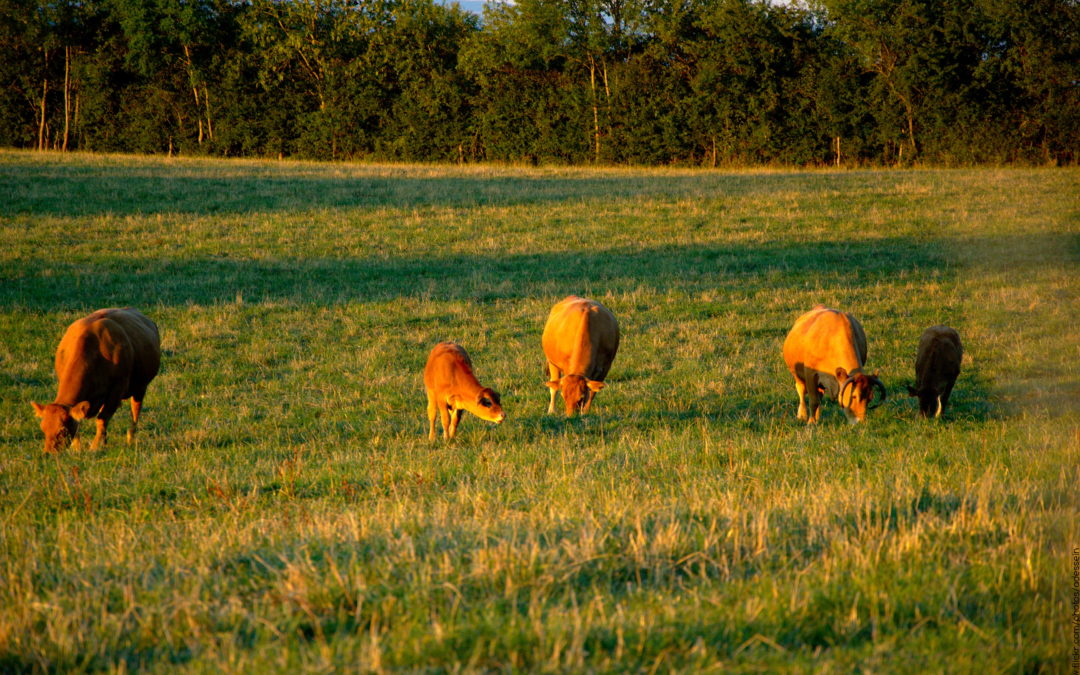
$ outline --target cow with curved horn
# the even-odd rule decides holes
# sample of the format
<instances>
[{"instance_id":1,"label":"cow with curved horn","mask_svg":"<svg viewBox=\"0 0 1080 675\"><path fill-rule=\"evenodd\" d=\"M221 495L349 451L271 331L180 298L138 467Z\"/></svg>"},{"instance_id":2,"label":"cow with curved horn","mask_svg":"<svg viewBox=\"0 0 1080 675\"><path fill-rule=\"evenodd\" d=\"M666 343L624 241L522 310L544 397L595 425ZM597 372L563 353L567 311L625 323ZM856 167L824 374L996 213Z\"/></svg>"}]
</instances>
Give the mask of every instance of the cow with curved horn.
<instances>
[{"instance_id":1,"label":"cow with curved horn","mask_svg":"<svg viewBox=\"0 0 1080 675\"><path fill-rule=\"evenodd\" d=\"M819 305L798 318L786 337L783 347L784 360L794 379L799 398L798 419L811 424L818 421L822 394L837 401L850 422L856 423L864 419L868 411L881 405L887 399L887 391L876 373L868 375L863 372L867 354L866 336L862 326L852 315ZM875 389L880 392L881 398L876 404L872 403Z\"/></svg>"}]
</instances>

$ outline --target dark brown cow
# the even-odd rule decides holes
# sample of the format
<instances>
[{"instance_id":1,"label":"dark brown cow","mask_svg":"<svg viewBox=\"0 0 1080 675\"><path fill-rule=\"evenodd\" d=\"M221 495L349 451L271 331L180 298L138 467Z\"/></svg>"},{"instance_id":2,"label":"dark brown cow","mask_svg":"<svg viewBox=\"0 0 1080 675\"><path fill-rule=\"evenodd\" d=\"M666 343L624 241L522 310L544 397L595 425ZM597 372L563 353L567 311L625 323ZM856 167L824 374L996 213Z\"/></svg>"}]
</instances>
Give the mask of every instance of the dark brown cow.
<instances>
[{"instance_id":1,"label":"dark brown cow","mask_svg":"<svg viewBox=\"0 0 1080 675\"><path fill-rule=\"evenodd\" d=\"M97 417L97 431L90 449L97 450L106 444L106 427L124 398L131 398L132 425L127 434L128 444L133 441L143 400L148 385L158 372L160 364L160 341L157 327L152 321L133 308L99 310L71 324L65 333L56 352L55 369L59 382L58 392L53 403L46 405L32 402L45 436L45 452L60 452L70 443L75 450L79 449L78 424L85 419Z\"/></svg>"},{"instance_id":2,"label":"dark brown cow","mask_svg":"<svg viewBox=\"0 0 1080 675\"><path fill-rule=\"evenodd\" d=\"M463 412L466 409L482 419L499 424L505 419L498 393L489 388L482 387L473 373L471 361L465 349L453 342L441 342L432 349L425 367L424 380L428 403L427 412L429 423L429 440L436 440L435 416L440 415L444 438L449 439L454 437Z\"/></svg>"},{"instance_id":3,"label":"dark brown cow","mask_svg":"<svg viewBox=\"0 0 1080 675\"><path fill-rule=\"evenodd\" d=\"M821 392L836 399L852 424L863 420L868 410L884 402L888 393L877 375L867 375L862 372L867 356L866 336L861 324L851 315L819 305L798 318L785 340L783 347L783 357L794 379L800 400L797 418L813 424L819 419ZM881 401L876 405L870 406L874 389L881 390ZM811 408L808 413L806 400L808 396Z\"/></svg>"},{"instance_id":4,"label":"dark brown cow","mask_svg":"<svg viewBox=\"0 0 1080 675\"><path fill-rule=\"evenodd\" d=\"M919 398L920 416L925 417L940 417L944 412L956 380L960 372L963 352L959 334L955 329L944 325L936 325L926 329L920 339L915 365L916 379L914 386L908 386L909 395Z\"/></svg>"},{"instance_id":5,"label":"dark brown cow","mask_svg":"<svg viewBox=\"0 0 1080 675\"><path fill-rule=\"evenodd\" d=\"M618 323L610 310L595 301L574 296L569 296L551 308L542 336L542 345L547 361L549 380L545 383L551 392L548 414L554 413L556 393L561 391L565 404L566 416L572 416L575 411L587 412L596 393L604 387L604 379L608 373L619 347L620 335Z\"/></svg>"}]
</instances>

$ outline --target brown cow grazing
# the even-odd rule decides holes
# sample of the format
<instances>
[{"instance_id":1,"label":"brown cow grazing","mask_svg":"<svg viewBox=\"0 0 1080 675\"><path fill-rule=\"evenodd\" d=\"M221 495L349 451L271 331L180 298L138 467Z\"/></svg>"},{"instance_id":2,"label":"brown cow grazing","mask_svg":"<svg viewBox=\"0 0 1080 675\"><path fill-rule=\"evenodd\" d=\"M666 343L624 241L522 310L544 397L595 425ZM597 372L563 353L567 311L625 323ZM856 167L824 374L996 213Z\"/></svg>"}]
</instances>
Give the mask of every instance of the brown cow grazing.
<instances>
[{"instance_id":1,"label":"brown cow grazing","mask_svg":"<svg viewBox=\"0 0 1080 675\"><path fill-rule=\"evenodd\" d=\"M794 378L799 398L798 419L813 423L819 419L821 394L837 400L851 423L863 421L867 411L884 402L887 396L886 389L877 375L866 375L862 371L867 355L866 336L861 324L851 315L819 305L798 318L785 340L783 347L783 358ZM875 388L881 391L881 399L877 405L870 406ZM808 397L810 402L809 413L806 402Z\"/></svg>"},{"instance_id":2,"label":"brown cow grazing","mask_svg":"<svg viewBox=\"0 0 1080 675\"><path fill-rule=\"evenodd\" d=\"M440 416L444 437L450 439L454 437L464 409L483 419L498 424L505 419L498 393L489 388L482 387L473 373L471 361L465 349L453 342L441 342L431 350L424 372L424 382L428 401L427 412L429 423L429 440L436 440L435 420L436 414Z\"/></svg>"},{"instance_id":3,"label":"brown cow grazing","mask_svg":"<svg viewBox=\"0 0 1080 675\"><path fill-rule=\"evenodd\" d=\"M960 371L963 352L959 334L955 329L942 325L935 325L925 330L920 339L915 367L916 379L914 387L908 386L909 395L919 398L920 416L925 417L939 417L943 414L952 390Z\"/></svg>"},{"instance_id":4,"label":"brown cow grazing","mask_svg":"<svg viewBox=\"0 0 1080 675\"><path fill-rule=\"evenodd\" d=\"M575 411L588 412L593 398L604 386L604 381L619 348L620 334L618 323L611 311L597 302L575 296L569 296L551 308L542 336L542 345L547 361L549 380L546 384L551 392L548 414L554 413L556 392L561 391L565 404L566 416L572 416Z\"/></svg>"},{"instance_id":5,"label":"brown cow grazing","mask_svg":"<svg viewBox=\"0 0 1080 675\"><path fill-rule=\"evenodd\" d=\"M132 425L127 434L128 444L133 441L143 400L148 385L158 372L160 364L160 341L157 327L151 320L133 308L99 310L71 324L65 333L56 352L55 370L59 380L59 388L54 402L47 405L32 402L45 436L45 452L60 452L70 443L73 449L79 449L78 422L96 416L98 429L90 449L99 449L106 444L106 426L124 398L131 398Z\"/></svg>"}]
</instances>

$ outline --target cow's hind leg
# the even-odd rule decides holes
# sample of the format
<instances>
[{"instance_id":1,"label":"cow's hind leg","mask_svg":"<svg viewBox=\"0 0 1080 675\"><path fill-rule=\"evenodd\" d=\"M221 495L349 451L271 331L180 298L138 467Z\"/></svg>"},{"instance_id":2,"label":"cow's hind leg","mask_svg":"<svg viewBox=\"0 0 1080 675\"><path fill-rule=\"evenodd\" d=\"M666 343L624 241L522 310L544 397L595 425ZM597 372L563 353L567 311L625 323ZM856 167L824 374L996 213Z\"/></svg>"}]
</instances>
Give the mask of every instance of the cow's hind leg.
<instances>
[{"instance_id":1,"label":"cow's hind leg","mask_svg":"<svg viewBox=\"0 0 1080 675\"><path fill-rule=\"evenodd\" d=\"M137 394L133 394L130 402L132 422L130 427L127 433L126 440L129 445L134 442L143 400L146 392L142 392Z\"/></svg>"}]
</instances>

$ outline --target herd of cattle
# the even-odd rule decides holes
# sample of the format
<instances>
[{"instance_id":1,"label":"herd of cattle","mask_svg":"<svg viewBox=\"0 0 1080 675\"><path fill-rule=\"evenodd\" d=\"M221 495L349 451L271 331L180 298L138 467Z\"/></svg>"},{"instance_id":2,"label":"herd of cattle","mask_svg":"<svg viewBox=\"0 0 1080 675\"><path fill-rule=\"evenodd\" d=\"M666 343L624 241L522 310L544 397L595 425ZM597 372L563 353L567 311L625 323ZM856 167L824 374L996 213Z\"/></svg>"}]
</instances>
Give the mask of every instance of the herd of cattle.
<instances>
[{"instance_id":1,"label":"herd of cattle","mask_svg":"<svg viewBox=\"0 0 1080 675\"><path fill-rule=\"evenodd\" d=\"M145 390L160 368L160 340L157 325L134 308L99 310L69 325L56 352L55 369L60 384L53 404L32 403L45 436L45 452L59 452L69 445L78 449L78 425L83 419L96 418L97 430L91 449L104 447L108 423L124 399L131 398L132 424L126 440L133 441ZM783 358L795 381L799 398L798 419L812 424L818 421L823 396L837 401L850 422L857 422L886 399L886 389L877 375L863 372L867 354L866 335L860 323L851 315L819 305L798 318L783 343ZM570 295L552 308L543 331L542 346L546 359L550 394L549 415L555 411L556 394L561 392L567 416L588 412L596 393L601 391L621 341L618 321L609 309L595 301ZM445 438L454 438L464 410L490 422L501 423L505 417L497 391L480 385L466 350L454 342L441 342L431 350L424 372L430 440L436 438L435 418L439 417ZM915 386L908 386L909 395L918 397L921 417L942 415L961 367L962 347L956 330L939 324L925 330L918 345Z\"/></svg>"}]
</instances>

